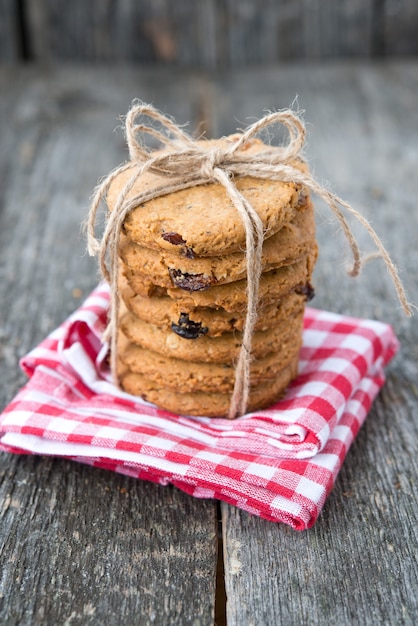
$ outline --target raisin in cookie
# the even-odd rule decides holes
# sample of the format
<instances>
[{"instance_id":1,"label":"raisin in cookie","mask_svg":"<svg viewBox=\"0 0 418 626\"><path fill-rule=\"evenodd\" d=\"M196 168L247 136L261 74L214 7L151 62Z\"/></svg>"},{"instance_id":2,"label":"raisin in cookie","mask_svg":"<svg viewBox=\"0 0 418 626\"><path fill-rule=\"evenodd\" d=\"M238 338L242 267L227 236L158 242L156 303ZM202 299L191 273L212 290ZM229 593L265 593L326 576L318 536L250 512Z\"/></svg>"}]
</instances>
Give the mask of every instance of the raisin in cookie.
<instances>
[{"instance_id":1,"label":"raisin in cookie","mask_svg":"<svg viewBox=\"0 0 418 626\"><path fill-rule=\"evenodd\" d=\"M220 308L232 313L246 311L247 303L247 283L245 279L225 284L216 284L204 289L196 289L189 286L165 288L156 285L133 271L122 262L122 271L129 285L133 292L143 297L168 297L180 303L182 311L187 312L197 307L212 308ZM310 282L317 255L317 251L316 247L303 258L295 263L262 274L260 279L259 292L259 306L263 307L269 304L273 304L291 291Z\"/></svg>"},{"instance_id":2,"label":"raisin in cookie","mask_svg":"<svg viewBox=\"0 0 418 626\"><path fill-rule=\"evenodd\" d=\"M166 331L155 325L143 321L128 311L121 314L119 322L119 328L130 341L144 348L155 351L163 355L190 361L222 363L235 363L238 357L242 341L242 333L238 332L225 333L218 337L210 337L204 332L192 339L180 335L172 331ZM298 343L301 332L303 316L303 310L291 318L283 321L275 326L264 331L257 331L253 334L252 345L252 354L254 358L262 358L267 355Z\"/></svg>"},{"instance_id":3,"label":"raisin in cookie","mask_svg":"<svg viewBox=\"0 0 418 626\"><path fill-rule=\"evenodd\" d=\"M179 334L188 332L191 337L203 334L215 337L227 332L238 331L243 332L245 320L245 311L231 313L222 308L194 307L183 307L181 300L173 299L167 296L153 297L144 297L134 293L127 283L121 278L121 296L127 308L139 318L146 322L154 324L166 330L172 330ZM304 308L305 302L313 296L313 288L309 285L297 285L275 302L258 308L257 320L255 324L255 330L265 330L285 319L289 319Z\"/></svg>"}]
</instances>

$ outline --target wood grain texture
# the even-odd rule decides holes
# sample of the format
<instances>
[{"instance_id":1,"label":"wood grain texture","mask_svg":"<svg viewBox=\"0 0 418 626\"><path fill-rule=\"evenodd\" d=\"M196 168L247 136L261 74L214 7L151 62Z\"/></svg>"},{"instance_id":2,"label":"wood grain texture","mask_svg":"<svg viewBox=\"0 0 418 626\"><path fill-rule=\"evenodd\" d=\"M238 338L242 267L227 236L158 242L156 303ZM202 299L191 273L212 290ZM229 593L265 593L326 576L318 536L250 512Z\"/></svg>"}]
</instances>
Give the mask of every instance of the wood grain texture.
<instances>
[{"instance_id":1,"label":"wood grain texture","mask_svg":"<svg viewBox=\"0 0 418 626\"><path fill-rule=\"evenodd\" d=\"M16 458L1 453L0 521L1 553L0 623L5 624L208 624L213 624L217 551L217 505L188 498L174 489L156 486L70 463L38 458ZM25 380L18 367L18 359L65 319L98 282L96 263L87 257L80 225L87 215L89 199L98 178L127 157L123 132L113 133L121 114L127 111L133 97L139 95L165 109L168 105L165 89L169 91L170 112L183 119L195 121L195 83L191 80L178 81L166 73L131 71L116 73L77 70L45 71L17 69L0 71L0 86L5 97L0 100L0 173L2 193L0 197L0 341L0 407L8 402Z\"/></svg>"},{"instance_id":2,"label":"wood grain texture","mask_svg":"<svg viewBox=\"0 0 418 626\"><path fill-rule=\"evenodd\" d=\"M259 519L246 517L230 507L223 507L227 611L227 624L330 624L334 626L354 624L415 624L418 612L416 595L417 563L416 463L412 460L416 456L417 424L406 393L401 394L396 376L390 376L387 384L347 457L337 483L315 527L304 533L296 533L284 527L266 523Z\"/></svg>"},{"instance_id":3,"label":"wood grain texture","mask_svg":"<svg viewBox=\"0 0 418 626\"><path fill-rule=\"evenodd\" d=\"M222 504L228 625L292 624L394 624L415 624L418 614L416 590L418 571L416 557L418 545L416 489L418 470L418 398L416 382L418 377L417 320L403 318L385 269L379 260L366 267L362 276L353 281L344 274L348 259L340 230L326 208L317 202L320 257L314 277L317 295L312 305L359 316L371 317L392 323L403 348L388 370L388 380L345 462L334 489L314 529L301 534L250 516ZM417 258L418 254L418 213L416 209L418 150L418 69L416 65L360 67L352 65L260 71L250 82L246 73L235 75L215 125L220 132L227 132L225 111L234 109L239 120L258 113L257 107L280 108L291 102L294 93L299 93L299 105L305 110L309 131L308 156L316 175L369 218L398 265L412 301L418 302ZM371 241L356 227L362 250L371 250Z\"/></svg>"},{"instance_id":4,"label":"wood grain texture","mask_svg":"<svg viewBox=\"0 0 418 626\"><path fill-rule=\"evenodd\" d=\"M16 0L0 0L0 59L4 61L14 61L19 58L21 53L20 46L19 20Z\"/></svg>"},{"instance_id":5,"label":"wood grain texture","mask_svg":"<svg viewBox=\"0 0 418 626\"><path fill-rule=\"evenodd\" d=\"M418 4L413 0L390 0L392 1L382 3L383 7L382 24L382 43L384 47L384 52L385 56L398 55L408 56L417 54L417 43L416 31L418 23Z\"/></svg>"},{"instance_id":6,"label":"wood grain texture","mask_svg":"<svg viewBox=\"0 0 418 626\"><path fill-rule=\"evenodd\" d=\"M292 59L366 58L387 55L416 55L418 51L418 40L416 36L417 8L414 0L384 2L380 0L235 0L175 0L139 0L74 0L70 3L53 0L31 0L23 3L22 17L28 54L33 60L50 61L64 60L117 61L126 60L215 69L263 64ZM8 17L14 9L15 4L1 0L8 8Z\"/></svg>"},{"instance_id":7,"label":"wood grain texture","mask_svg":"<svg viewBox=\"0 0 418 626\"><path fill-rule=\"evenodd\" d=\"M196 3L189 0L179 0L175 3L165 0L157 2L150 0L114 2L95 0L86 4L83 0L76 0L70 4L58 4L54 1L44 0L35 0L28 3L26 17L31 39L32 56L39 61L52 59L118 61L122 60L170 63L176 62L181 65L192 65L213 66L215 62L215 8L213 2L206 0Z\"/></svg>"},{"instance_id":8,"label":"wood grain texture","mask_svg":"<svg viewBox=\"0 0 418 626\"><path fill-rule=\"evenodd\" d=\"M111 133L135 96L151 102L192 129L199 123L210 137L229 133L262 115L264 110L290 106L297 93L310 131L307 155L314 173L368 217L398 264L411 299L418 303L417 266L418 63L371 65L346 63L335 65L293 65L211 74L149 68L3 68L0 72L0 257L0 377L0 407L10 400L24 380L17 367L18 359L68 315L97 282L96 265L86 257L79 225L86 215L89 197L98 178L127 156L122 132ZM380 261L370 264L355 282L344 275L348 254L338 227L327 208L317 203L320 257L315 275L315 306L391 322L402 343L402 351L389 368L388 379L349 454L315 528L302 534L222 505L227 625L289 625L414 624L417 620L417 405L418 343L416 319L402 318L389 278ZM1 624L212 624L214 619L216 556L216 508L213 503L193 499L176 491L66 461L32 457L0 456ZM355 229L365 252L372 246L361 230ZM221 599L218 605L218 623L222 617Z\"/></svg>"},{"instance_id":9,"label":"wood grain texture","mask_svg":"<svg viewBox=\"0 0 418 626\"><path fill-rule=\"evenodd\" d=\"M211 503L198 503L198 511L194 500L170 487L165 488L65 461L28 457L2 464L1 503L0 520L3 538L8 540L2 551L2 587L3 607L0 614L2 624L60 624L83 625L107 624L117 626L121 624L213 624L212 599L214 595L213 553L216 545L216 518Z\"/></svg>"}]
</instances>

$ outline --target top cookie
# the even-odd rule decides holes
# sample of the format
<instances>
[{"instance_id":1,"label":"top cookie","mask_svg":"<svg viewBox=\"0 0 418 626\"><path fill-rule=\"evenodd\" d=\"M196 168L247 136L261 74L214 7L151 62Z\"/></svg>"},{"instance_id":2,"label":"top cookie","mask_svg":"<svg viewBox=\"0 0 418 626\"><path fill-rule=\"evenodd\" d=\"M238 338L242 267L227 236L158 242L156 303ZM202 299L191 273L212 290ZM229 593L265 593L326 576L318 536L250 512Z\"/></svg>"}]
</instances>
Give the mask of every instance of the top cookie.
<instances>
[{"instance_id":1,"label":"top cookie","mask_svg":"<svg viewBox=\"0 0 418 626\"><path fill-rule=\"evenodd\" d=\"M179 252L179 246L183 246L184 254L191 256L218 256L245 250L245 228L238 211L233 204L222 185L211 183L192 187L153 199L133 209L125 220L124 229L131 239L142 246L157 250L162 249ZM236 187L248 200L260 216L265 229L270 235L276 232L286 223L292 220L301 204L305 202L304 192L299 184L270 180L263 180L251 177L236 177L234 181ZM139 194L168 183L162 176L147 172L139 177L126 197L132 198ZM119 195L134 173L133 169L120 173L111 184L107 199L109 210L113 210ZM266 149L275 150L257 139L244 146L246 154L260 152ZM211 147L224 144L232 140L226 138L219 140L198 142L204 146ZM302 171L306 171L306 165L298 160L293 165Z\"/></svg>"}]
</instances>

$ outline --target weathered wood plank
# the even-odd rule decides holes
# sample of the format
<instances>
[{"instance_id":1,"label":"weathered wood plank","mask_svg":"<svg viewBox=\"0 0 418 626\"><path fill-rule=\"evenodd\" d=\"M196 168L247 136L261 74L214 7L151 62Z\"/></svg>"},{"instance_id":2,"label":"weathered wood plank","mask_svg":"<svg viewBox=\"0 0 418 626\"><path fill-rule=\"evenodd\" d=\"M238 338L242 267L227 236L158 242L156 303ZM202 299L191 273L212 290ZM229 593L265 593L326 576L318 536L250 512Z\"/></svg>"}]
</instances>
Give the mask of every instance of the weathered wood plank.
<instances>
[{"instance_id":1,"label":"weathered wood plank","mask_svg":"<svg viewBox=\"0 0 418 626\"><path fill-rule=\"evenodd\" d=\"M336 3L331 0L304 0L302 10L301 23L303 30L303 57L307 59L326 59L344 57L370 57L373 52L374 40L374 33L373 24L378 14L376 10L376 3L371 0L344 0Z\"/></svg>"},{"instance_id":2,"label":"weathered wood plank","mask_svg":"<svg viewBox=\"0 0 418 626\"><path fill-rule=\"evenodd\" d=\"M13 61L18 59L21 55L21 47L17 6L17 2L14 0L0 0L0 61Z\"/></svg>"},{"instance_id":3,"label":"weathered wood plank","mask_svg":"<svg viewBox=\"0 0 418 626\"><path fill-rule=\"evenodd\" d=\"M35 0L27 5L27 22L31 37L31 50L34 58L40 60L64 59L69 60L124 60L171 63L176 62L182 65L198 65L212 67L216 64L215 53L215 9L212 0L204 0L198 3L183 0L173 3L166 0L156 3L150 0L104 3L100 0L94 0L87 4L81 0L75 0L71 5L41 0Z\"/></svg>"},{"instance_id":4,"label":"weathered wood plank","mask_svg":"<svg viewBox=\"0 0 418 626\"><path fill-rule=\"evenodd\" d=\"M213 556L216 540L216 520L211 503L199 503L171 488L164 488L125 477L64 461L30 457L2 462L1 507L0 518L3 538L8 544L2 548L2 624L111 624L212 624L214 585Z\"/></svg>"},{"instance_id":5,"label":"weathered wood plank","mask_svg":"<svg viewBox=\"0 0 418 626\"><path fill-rule=\"evenodd\" d=\"M113 2L74 0L70 3L58 3L54 0L32 0L24 5L29 42L28 46L35 60L125 60L176 64L185 67L220 68L246 66L292 59L366 58L386 54L417 54L418 44L414 29L417 8L413 0L401 3L370 0L345 0L338 2L331 0L228 0L222 3L215 0L179 0L175 1L129 0Z\"/></svg>"},{"instance_id":6,"label":"weathered wood plank","mask_svg":"<svg viewBox=\"0 0 418 626\"><path fill-rule=\"evenodd\" d=\"M373 33L372 26L374 15L372 1L350 0L336 3L332 1L312 0L276 2L272 0L265 0L261 4L253 1L227 0L224 19L228 25L227 44L227 55L224 59L223 65L233 66L244 66L289 59L319 59L358 56L370 57Z\"/></svg>"},{"instance_id":7,"label":"weathered wood plank","mask_svg":"<svg viewBox=\"0 0 418 626\"><path fill-rule=\"evenodd\" d=\"M313 625L326 623L334 626L354 624L415 624L417 615L416 580L417 523L415 490L417 469L412 459L416 453L417 427L407 394L400 395L397 377L390 377L386 387L348 456L335 487L316 526L305 533L297 533L255 518L246 517L231 507L223 506L227 612L228 624L306 624ZM399 420L406 421L406 426L399 426Z\"/></svg>"},{"instance_id":8,"label":"weathered wood plank","mask_svg":"<svg viewBox=\"0 0 418 626\"><path fill-rule=\"evenodd\" d=\"M109 137L109 132L135 95L152 102L184 123L206 117L209 136L231 132L268 109L289 106L297 92L310 128L308 157L319 180L330 180L334 189L370 218L400 267L411 296L417 302L416 194L418 65L289 67L223 74L208 83L203 77L182 79L173 71L119 69L73 70L0 72L0 182L4 191L0 197L0 289L2 342L0 403L2 407L24 381L17 368L17 359L60 322L79 301L79 288L85 295L96 282L95 266L82 256L84 244L78 234L92 188L98 177L126 155L122 134ZM347 459L336 486L315 528L302 535L223 505L223 513L228 624L340 624L363 623L413 624L418 614L415 593L417 569L414 557L417 548L416 475L417 346L416 322L401 318L389 279L378 262L365 269L364 276L354 282L344 276L340 239L325 207L321 208L318 228L322 252L316 275L317 297L314 305L391 321L403 344L403 353L391 367L389 380ZM2 605L0 619L6 623L133 623L213 623L214 568L216 555L215 512L211 502L195 501L171 489L162 488L63 461L2 456L1 515ZM364 249L370 243L360 234ZM178 555L184 545L187 556Z\"/></svg>"},{"instance_id":9,"label":"weathered wood plank","mask_svg":"<svg viewBox=\"0 0 418 626\"><path fill-rule=\"evenodd\" d=\"M418 447L417 427L418 395L415 387L418 374L416 319L403 319L389 279L380 261L366 267L362 276L354 281L344 275L343 237L327 209L318 203L320 256L315 276L317 296L312 305L337 311L391 322L402 343L402 352L390 368L388 380L346 460L335 487L316 526L302 535L222 505L228 625L258 624L414 624L418 613L416 590L418 571L416 556L418 544L416 491ZM232 111L241 122L249 115L260 115L262 108L280 108L289 104L297 91L309 128L309 159L318 179L331 181L332 188L370 219L399 266L411 299L418 303L417 256L418 215L415 209L418 185L415 173L418 163L418 65L393 65L372 67L350 66L270 69L252 74L236 73L226 92L223 80L213 98L221 100L220 114L214 125L219 132L231 132ZM363 250L371 250L371 241L356 229Z\"/></svg>"},{"instance_id":10,"label":"weathered wood plank","mask_svg":"<svg viewBox=\"0 0 418 626\"><path fill-rule=\"evenodd\" d=\"M217 549L217 505L192 499L172 488L164 488L76 464L45 458L16 458L1 453L0 519L1 555L0 622L6 624L149 624L213 624ZM123 133L111 133L135 96L141 96L176 115L179 120L195 122L199 107L196 101L197 85L192 79L180 79L165 72L122 70L116 72L73 70L68 67L62 71L0 70L0 85L5 96L0 102L0 172L2 193L0 197L1 313L0 407L4 407L24 381L17 360L63 320L98 281L95 263L87 258L79 226L87 214L90 195L98 178L127 157Z\"/></svg>"},{"instance_id":11,"label":"weathered wood plank","mask_svg":"<svg viewBox=\"0 0 418 626\"><path fill-rule=\"evenodd\" d=\"M418 39L416 35L416 29L418 22L418 6L415 0L404 0L401 2L392 1L383 3L384 13L382 17L382 22L384 49L385 56L415 56L418 51Z\"/></svg>"}]
</instances>

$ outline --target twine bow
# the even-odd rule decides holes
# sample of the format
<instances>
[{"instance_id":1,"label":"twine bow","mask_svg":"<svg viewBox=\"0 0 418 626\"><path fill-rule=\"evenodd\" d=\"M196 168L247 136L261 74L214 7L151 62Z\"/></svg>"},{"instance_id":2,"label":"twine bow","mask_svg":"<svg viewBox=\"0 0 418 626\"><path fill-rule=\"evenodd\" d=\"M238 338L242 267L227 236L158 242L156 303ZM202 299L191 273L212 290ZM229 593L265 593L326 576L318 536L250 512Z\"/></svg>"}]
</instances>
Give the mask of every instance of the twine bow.
<instances>
[{"instance_id":1,"label":"twine bow","mask_svg":"<svg viewBox=\"0 0 418 626\"><path fill-rule=\"evenodd\" d=\"M396 268L380 240L366 219L347 203L323 187L308 173L302 172L293 165L300 157L306 134L303 122L294 112L287 110L270 113L250 126L225 146L205 147L187 134L173 121L151 106L140 102L134 103L126 118L126 132L130 161L114 169L97 188L93 197L87 227L89 255L98 255L103 277L111 284L111 306L107 337L110 336L112 371L116 371L117 334L116 330L119 302L118 275L118 254L120 233L126 216L135 208L152 199L194 186L217 182L223 186L244 223L246 236L247 292L247 310L241 347L235 373L235 383L229 411L230 418L245 414L249 392L252 335L257 315L258 289L262 266L263 224L256 211L234 185L233 177L244 176L295 183L305 186L325 201L337 217L352 250L353 264L349 274L354 277L359 274L364 262L376 254L362 259L357 243L344 215L342 209L356 218L369 233L377 248L377 255L382 257L392 278L399 300L406 315L411 316L411 308ZM113 180L122 173L130 170L132 174L117 200L115 207L108 215L105 229L100 242L95 238L95 230L97 211ZM289 139L287 145L252 153L242 149L257 133L273 124L281 124L288 130ZM162 186L140 192L133 197L127 197L136 181L146 172L154 173L165 178ZM146 135L152 136L164 146L164 151L155 152L143 142ZM161 125L161 132L149 124L139 123L145 117Z\"/></svg>"}]
</instances>

